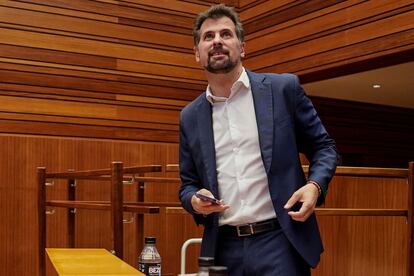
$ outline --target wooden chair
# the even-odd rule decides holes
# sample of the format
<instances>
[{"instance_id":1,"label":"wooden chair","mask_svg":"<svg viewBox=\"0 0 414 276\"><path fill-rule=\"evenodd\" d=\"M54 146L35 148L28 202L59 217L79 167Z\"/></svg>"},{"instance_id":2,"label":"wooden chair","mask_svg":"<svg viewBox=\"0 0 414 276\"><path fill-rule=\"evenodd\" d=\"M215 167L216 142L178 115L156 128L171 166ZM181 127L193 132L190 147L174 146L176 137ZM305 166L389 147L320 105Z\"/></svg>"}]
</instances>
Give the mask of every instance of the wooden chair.
<instances>
[{"instance_id":1,"label":"wooden chair","mask_svg":"<svg viewBox=\"0 0 414 276\"><path fill-rule=\"evenodd\" d=\"M150 214L159 213L159 207L155 204L147 205L143 204L123 203L123 184L137 181L142 182L144 173L153 172L159 172L163 169L160 165L144 166L139 166L123 168L123 162L112 162L110 169L93 170L83 171L74 171L51 173L46 173L46 168L42 167L37 168L38 192L39 259L39 275L44 276L46 272L45 270L46 228L46 207L49 206L67 208L68 234L68 241L69 247L75 247L75 208L80 209L86 209L110 211L111 216L113 243L114 252L119 258L123 259L123 212L131 212L139 214ZM92 180L107 181L111 183L110 201L75 201L75 194L76 180ZM55 179L66 179L68 187L68 195L67 200L46 200L46 192L47 180L52 180ZM139 229L135 232L143 234L143 229ZM141 223L137 222L137 227L143 227ZM144 196L138 193L138 200ZM138 238L137 240L143 240Z\"/></svg>"}]
</instances>

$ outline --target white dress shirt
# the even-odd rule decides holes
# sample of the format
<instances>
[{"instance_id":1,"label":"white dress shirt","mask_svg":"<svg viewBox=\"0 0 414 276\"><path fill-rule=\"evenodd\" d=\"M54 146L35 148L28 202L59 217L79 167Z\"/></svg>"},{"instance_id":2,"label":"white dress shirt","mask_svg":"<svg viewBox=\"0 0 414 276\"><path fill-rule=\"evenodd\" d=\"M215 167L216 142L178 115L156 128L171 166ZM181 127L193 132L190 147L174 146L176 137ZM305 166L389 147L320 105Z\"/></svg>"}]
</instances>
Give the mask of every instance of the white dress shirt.
<instances>
[{"instance_id":1,"label":"white dress shirt","mask_svg":"<svg viewBox=\"0 0 414 276\"><path fill-rule=\"evenodd\" d=\"M230 205L230 208L220 214L219 224L236 225L266 220L276 217L268 187L268 181L261 155L259 141L258 131L252 93L248 76L244 68L242 73L237 81L232 86L229 98L214 96L208 85L206 92L207 99L212 105L212 113L216 160L219 194L224 203Z\"/></svg>"}]
</instances>

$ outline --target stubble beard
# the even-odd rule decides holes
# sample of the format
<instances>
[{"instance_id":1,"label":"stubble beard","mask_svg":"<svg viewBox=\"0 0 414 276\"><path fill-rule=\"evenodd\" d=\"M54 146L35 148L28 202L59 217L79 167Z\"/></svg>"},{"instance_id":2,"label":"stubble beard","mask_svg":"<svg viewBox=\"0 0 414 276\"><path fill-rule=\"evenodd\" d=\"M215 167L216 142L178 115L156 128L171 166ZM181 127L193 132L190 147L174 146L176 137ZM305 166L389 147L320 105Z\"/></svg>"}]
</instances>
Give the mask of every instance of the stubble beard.
<instances>
[{"instance_id":1,"label":"stubble beard","mask_svg":"<svg viewBox=\"0 0 414 276\"><path fill-rule=\"evenodd\" d=\"M231 72L240 62L242 60L239 58L233 62L228 54L226 54L227 58L223 63L222 61L216 62L214 61L210 55L207 66L204 67L208 72L216 74L223 74Z\"/></svg>"}]
</instances>

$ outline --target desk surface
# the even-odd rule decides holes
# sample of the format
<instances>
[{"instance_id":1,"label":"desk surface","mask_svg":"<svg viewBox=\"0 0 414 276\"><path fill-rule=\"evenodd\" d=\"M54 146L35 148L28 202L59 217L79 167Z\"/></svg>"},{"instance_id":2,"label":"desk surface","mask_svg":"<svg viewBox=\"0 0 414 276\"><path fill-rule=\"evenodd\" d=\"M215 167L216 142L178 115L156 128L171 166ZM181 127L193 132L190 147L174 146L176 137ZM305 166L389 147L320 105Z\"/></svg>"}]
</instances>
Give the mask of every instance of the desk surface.
<instances>
[{"instance_id":1,"label":"desk surface","mask_svg":"<svg viewBox=\"0 0 414 276\"><path fill-rule=\"evenodd\" d=\"M80 275L96 276L101 275L115 275L119 276L130 275L145 275L139 271L104 249L67 248L47 248L46 251L50 260L59 276Z\"/></svg>"}]
</instances>

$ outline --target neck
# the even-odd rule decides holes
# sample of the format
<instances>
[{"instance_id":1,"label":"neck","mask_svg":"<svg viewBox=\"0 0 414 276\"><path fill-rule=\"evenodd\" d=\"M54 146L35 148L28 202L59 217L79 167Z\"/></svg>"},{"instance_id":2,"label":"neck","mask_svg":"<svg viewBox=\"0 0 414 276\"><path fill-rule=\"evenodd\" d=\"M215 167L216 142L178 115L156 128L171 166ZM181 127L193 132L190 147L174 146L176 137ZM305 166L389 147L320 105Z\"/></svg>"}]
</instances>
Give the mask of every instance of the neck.
<instances>
[{"instance_id":1,"label":"neck","mask_svg":"<svg viewBox=\"0 0 414 276\"><path fill-rule=\"evenodd\" d=\"M237 66L231 71L227 73L223 74L216 74L208 72L206 73L208 82L213 95L221 97L229 97L230 95L232 86L237 80L240 76L242 72L242 65L240 64L241 65Z\"/></svg>"}]
</instances>

